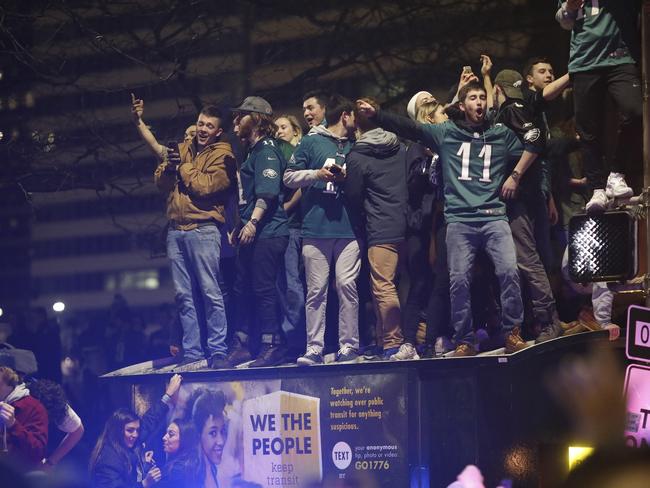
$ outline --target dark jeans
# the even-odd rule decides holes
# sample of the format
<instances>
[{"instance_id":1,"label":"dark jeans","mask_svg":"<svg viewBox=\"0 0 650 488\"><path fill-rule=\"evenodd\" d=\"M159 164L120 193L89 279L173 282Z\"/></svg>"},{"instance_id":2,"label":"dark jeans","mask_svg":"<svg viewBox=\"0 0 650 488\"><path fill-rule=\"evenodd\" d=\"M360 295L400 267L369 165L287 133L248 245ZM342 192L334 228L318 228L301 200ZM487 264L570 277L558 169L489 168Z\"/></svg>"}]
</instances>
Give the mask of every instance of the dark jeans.
<instances>
[{"instance_id":1,"label":"dark jeans","mask_svg":"<svg viewBox=\"0 0 650 488\"><path fill-rule=\"evenodd\" d=\"M267 238L258 238L251 244L244 246L240 246L237 261L237 274L233 291L236 310L235 332L239 332L251 337L254 342L276 343L280 341L281 333L278 296L276 284L278 274L282 272L283 259L288 243L288 236Z\"/></svg>"},{"instance_id":2,"label":"dark jeans","mask_svg":"<svg viewBox=\"0 0 650 488\"><path fill-rule=\"evenodd\" d=\"M630 160L641 165L642 95L640 77L637 67L633 63L577 73L572 74L576 128L581 139L585 168L585 175L591 188L604 188L606 176L603 157L602 140L605 99L608 92L613 97L621 117L618 129L618 139L613 160L610 164L610 172L623 172L624 163Z\"/></svg>"},{"instance_id":3,"label":"dark jeans","mask_svg":"<svg viewBox=\"0 0 650 488\"><path fill-rule=\"evenodd\" d=\"M411 278L411 285L404 313L403 324L404 341L415 345L420 318L420 310L426 305L426 331L425 342L432 345L439 335L451 335L450 318L449 275L447 259L446 238L446 225L439 225L435 235L436 243L436 259L432 271L428 260L429 240L425 239L426 248L416 235L409 237L409 271Z\"/></svg>"},{"instance_id":4,"label":"dark jeans","mask_svg":"<svg viewBox=\"0 0 650 488\"><path fill-rule=\"evenodd\" d=\"M407 266L410 282L406 303L403 308L402 312L403 332L405 341L414 344L421 316L421 310L425 308L428 298L433 278L431 268L428 260L428 256L430 241L430 230L427 228L418 232L407 235Z\"/></svg>"},{"instance_id":5,"label":"dark jeans","mask_svg":"<svg viewBox=\"0 0 650 488\"><path fill-rule=\"evenodd\" d=\"M474 340L470 287L473 267L478 251L484 250L492 262L500 285L502 314L501 319L503 335L510 333L514 327L522 324L523 314L516 255L511 232L507 222L503 220L469 223L454 222L448 224L446 237L450 283L450 293L451 321L455 330L454 339L455 344L465 343L473 344Z\"/></svg>"},{"instance_id":6,"label":"dark jeans","mask_svg":"<svg viewBox=\"0 0 650 488\"><path fill-rule=\"evenodd\" d=\"M453 332L450 326L450 297L449 293L450 283L447 257L446 238L446 233L447 227L443 224L437 230L435 235L436 243L436 258L433 269L433 280L427 310L426 344L433 344L438 336L445 335L451 335Z\"/></svg>"},{"instance_id":7,"label":"dark jeans","mask_svg":"<svg viewBox=\"0 0 650 488\"><path fill-rule=\"evenodd\" d=\"M534 213L534 207L545 203L540 191L541 200L532 198L529 200L519 199L508 201L507 210L516 251L517 263L523 283L521 287L526 286L532 302L533 315L536 322L542 325L547 325L555 321L557 315L555 302L546 271L537 250L533 226L530 215Z\"/></svg>"},{"instance_id":8,"label":"dark jeans","mask_svg":"<svg viewBox=\"0 0 650 488\"><path fill-rule=\"evenodd\" d=\"M277 283L279 298L283 313L282 329L290 346L298 347L302 350L306 341L305 308L305 290L302 257L302 240L299 229L290 228L288 243L284 256L284 271L278 272Z\"/></svg>"}]
</instances>

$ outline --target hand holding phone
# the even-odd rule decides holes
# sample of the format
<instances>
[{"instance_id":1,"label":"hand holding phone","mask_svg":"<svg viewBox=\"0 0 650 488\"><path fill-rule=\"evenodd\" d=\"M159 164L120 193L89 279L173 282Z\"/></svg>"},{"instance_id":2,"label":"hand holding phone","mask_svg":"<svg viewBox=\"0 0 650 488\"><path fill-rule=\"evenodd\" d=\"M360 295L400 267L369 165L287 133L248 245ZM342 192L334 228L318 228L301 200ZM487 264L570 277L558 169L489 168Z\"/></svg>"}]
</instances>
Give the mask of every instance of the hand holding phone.
<instances>
[{"instance_id":1,"label":"hand holding phone","mask_svg":"<svg viewBox=\"0 0 650 488\"><path fill-rule=\"evenodd\" d=\"M341 174L342 170L342 167L335 164L333 164L330 166L326 168L333 174L336 175Z\"/></svg>"},{"instance_id":2,"label":"hand holding phone","mask_svg":"<svg viewBox=\"0 0 650 488\"><path fill-rule=\"evenodd\" d=\"M167 153L168 164L166 170L168 172L175 172L177 169L181 161L179 148L177 141L169 141L166 146L168 150Z\"/></svg>"}]
</instances>

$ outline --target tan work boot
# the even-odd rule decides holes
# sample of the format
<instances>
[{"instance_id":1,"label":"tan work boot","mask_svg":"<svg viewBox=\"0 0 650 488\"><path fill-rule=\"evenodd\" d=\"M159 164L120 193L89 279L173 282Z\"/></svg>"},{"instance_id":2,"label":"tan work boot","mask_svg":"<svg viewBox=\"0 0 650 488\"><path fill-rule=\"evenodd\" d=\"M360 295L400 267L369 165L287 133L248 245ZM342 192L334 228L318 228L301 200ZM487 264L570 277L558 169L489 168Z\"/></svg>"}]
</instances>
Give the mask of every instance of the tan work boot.
<instances>
[{"instance_id":1,"label":"tan work boot","mask_svg":"<svg viewBox=\"0 0 650 488\"><path fill-rule=\"evenodd\" d=\"M528 344L521 338L520 333L520 327L514 327L511 333L507 334L505 338L505 353L510 354L520 351L528 347Z\"/></svg>"}]
</instances>

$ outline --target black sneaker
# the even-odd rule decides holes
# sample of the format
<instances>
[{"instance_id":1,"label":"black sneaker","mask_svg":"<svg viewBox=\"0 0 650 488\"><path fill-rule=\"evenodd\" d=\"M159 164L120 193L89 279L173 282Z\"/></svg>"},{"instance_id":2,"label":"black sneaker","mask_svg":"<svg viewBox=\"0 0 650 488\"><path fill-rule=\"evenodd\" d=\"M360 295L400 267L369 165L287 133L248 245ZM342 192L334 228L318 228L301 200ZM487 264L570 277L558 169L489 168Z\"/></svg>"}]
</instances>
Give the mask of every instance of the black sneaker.
<instances>
[{"instance_id":1,"label":"black sneaker","mask_svg":"<svg viewBox=\"0 0 650 488\"><path fill-rule=\"evenodd\" d=\"M344 345L344 346L340 348L336 356L336 363L356 363L359 359L359 355L357 350L348 345Z\"/></svg>"},{"instance_id":2,"label":"black sneaker","mask_svg":"<svg viewBox=\"0 0 650 488\"><path fill-rule=\"evenodd\" d=\"M177 366L183 366L197 362L202 360L203 358L200 357L196 358L192 358L180 357L177 362Z\"/></svg>"},{"instance_id":3,"label":"black sneaker","mask_svg":"<svg viewBox=\"0 0 650 488\"><path fill-rule=\"evenodd\" d=\"M285 348L281 345L263 344L257 357L248 367L265 367L278 365L286 362Z\"/></svg>"},{"instance_id":4,"label":"black sneaker","mask_svg":"<svg viewBox=\"0 0 650 488\"><path fill-rule=\"evenodd\" d=\"M372 345L374 346L369 346L365 348L363 352L363 357L362 355L364 361L373 361L382 360L383 350L380 346Z\"/></svg>"},{"instance_id":5,"label":"black sneaker","mask_svg":"<svg viewBox=\"0 0 650 488\"><path fill-rule=\"evenodd\" d=\"M420 358L425 359L429 359L436 358L437 356L435 346L432 344L426 344L419 355L420 355Z\"/></svg>"},{"instance_id":6,"label":"black sneaker","mask_svg":"<svg viewBox=\"0 0 650 488\"><path fill-rule=\"evenodd\" d=\"M243 344L241 340L235 335L229 347L229 351L227 355L226 360L228 364L227 368L233 368L238 365L251 360L252 358L251 354L247 346Z\"/></svg>"},{"instance_id":7,"label":"black sneaker","mask_svg":"<svg viewBox=\"0 0 650 488\"><path fill-rule=\"evenodd\" d=\"M318 364L323 364L323 358L321 350L313 346L309 346L306 351L305 354L298 358L296 362L297 366L308 366Z\"/></svg>"},{"instance_id":8,"label":"black sneaker","mask_svg":"<svg viewBox=\"0 0 650 488\"><path fill-rule=\"evenodd\" d=\"M543 327L541 332L535 340L535 343L541 343L558 337L563 334L563 330L559 322L554 322Z\"/></svg>"},{"instance_id":9,"label":"black sneaker","mask_svg":"<svg viewBox=\"0 0 650 488\"><path fill-rule=\"evenodd\" d=\"M209 365L211 369L228 369L233 368L228 361L227 356L223 354L214 354L209 361Z\"/></svg>"}]
</instances>

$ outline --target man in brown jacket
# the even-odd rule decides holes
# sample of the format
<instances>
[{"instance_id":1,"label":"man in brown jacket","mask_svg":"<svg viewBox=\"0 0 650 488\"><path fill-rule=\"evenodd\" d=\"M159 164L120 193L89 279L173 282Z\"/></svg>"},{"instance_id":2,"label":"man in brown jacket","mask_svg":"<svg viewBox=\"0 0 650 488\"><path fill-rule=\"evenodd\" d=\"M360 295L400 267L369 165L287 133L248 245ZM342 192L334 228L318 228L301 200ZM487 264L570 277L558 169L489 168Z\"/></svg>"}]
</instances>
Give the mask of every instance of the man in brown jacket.
<instances>
[{"instance_id":1,"label":"man in brown jacket","mask_svg":"<svg viewBox=\"0 0 650 488\"><path fill-rule=\"evenodd\" d=\"M180 143L177 151L159 146L157 153L162 161L155 171L155 182L160 189L167 194L167 216L169 220L169 231L167 239L167 252L170 259L178 309L183 332L183 363L193 362L204 358L200 340L200 320L206 322L208 357L213 358L225 357L226 351L225 341L227 326L223 297L218 283L222 226L225 222L225 207L230 193L236 189L236 164L230 143L219 140L223 132L221 111L215 106L205 106L199 115L196 125L196 135L190 140ZM133 99L137 127L146 141L141 117L142 101Z\"/></svg>"}]
</instances>

